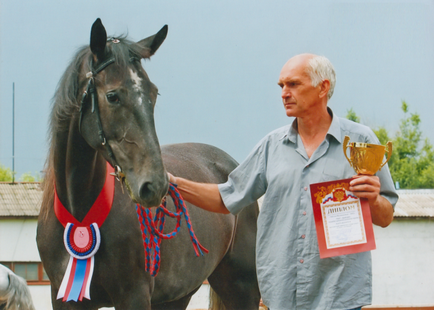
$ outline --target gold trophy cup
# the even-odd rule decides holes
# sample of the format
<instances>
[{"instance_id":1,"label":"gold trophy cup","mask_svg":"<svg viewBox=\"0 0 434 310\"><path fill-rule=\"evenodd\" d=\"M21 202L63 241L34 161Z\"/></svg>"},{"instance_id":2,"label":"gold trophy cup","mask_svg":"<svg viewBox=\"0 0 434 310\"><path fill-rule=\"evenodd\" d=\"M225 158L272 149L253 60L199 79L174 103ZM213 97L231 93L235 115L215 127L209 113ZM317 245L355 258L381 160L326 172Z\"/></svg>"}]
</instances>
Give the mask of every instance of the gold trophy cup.
<instances>
[{"instance_id":1,"label":"gold trophy cup","mask_svg":"<svg viewBox=\"0 0 434 310\"><path fill-rule=\"evenodd\" d=\"M386 146L366 143L357 142L353 142L349 143L350 139L350 136L345 136L343 144L343 149L345 156L350 164L359 175L373 175L385 165L389 160L391 156L392 152L392 142L389 141ZM350 159L347 155L347 150L348 146L350 149ZM383 164L383 160L385 153L387 153L387 157L385 162Z\"/></svg>"}]
</instances>

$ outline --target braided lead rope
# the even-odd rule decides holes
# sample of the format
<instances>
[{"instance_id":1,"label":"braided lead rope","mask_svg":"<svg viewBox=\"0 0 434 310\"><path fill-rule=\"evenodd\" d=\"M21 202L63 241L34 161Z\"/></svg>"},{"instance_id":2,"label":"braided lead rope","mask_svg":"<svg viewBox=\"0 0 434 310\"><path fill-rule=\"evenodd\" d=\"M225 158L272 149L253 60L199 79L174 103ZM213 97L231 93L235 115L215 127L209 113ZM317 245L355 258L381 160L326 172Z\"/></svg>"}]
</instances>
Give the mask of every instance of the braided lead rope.
<instances>
[{"instance_id":1,"label":"braided lead rope","mask_svg":"<svg viewBox=\"0 0 434 310\"><path fill-rule=\"evenodd\" d=\"M182 215L184 214L190 236L196 256L203 255L209 251L200 244L194 232L189 215L182 196L173 184L169 184L169 194L173 201L176 208L176 212L172 212L166 208L166 200L157 208L154 218L152 218L152 213L150 209L137 205L136 210L140 224L145 251L145 270L155 277L158 274L160 266L160 247L162 239L171 239L176 236L180 229ZM166 215L177 219L176 225L173 231L167 235L163 233ZM152 248L155 250L151 253Z\"/></svg>"},{"instance_id":2,"label":"braided lead rope","mask_svg":"<svg viewBox=\"0 0 434 310\"><path fill-rule=\"evenodd\" d=\"M147 271L151 270L150 259L149 259L151 255L150 250L151 246L151 242L146 233L146 229L145 216L143 213L144 212L143 208L140 208L139 205L136 205L136 209L139 221L141 227L142 237L144 243L145 253L145 270Z\"/></svg>"},{"instance_id":3,"label":"braided lead rope","mask_svg":"<svg viewBox=\"0 0 434 310\"><path fill-rule=\"evenodd\" d=\"M194 232L189 215L188 211L186 207L183 199L181 195L178 190L174 186L170 184L171 187L173 187L173 191L168 190L171 196L177 209L181 209L184 214L188 229L190 234L190 238L193 244L194 249L197 257L199 254L203 256L205 254L202 252L208 253L209 251L200 244Z\"/></svg>"}]
</instances>

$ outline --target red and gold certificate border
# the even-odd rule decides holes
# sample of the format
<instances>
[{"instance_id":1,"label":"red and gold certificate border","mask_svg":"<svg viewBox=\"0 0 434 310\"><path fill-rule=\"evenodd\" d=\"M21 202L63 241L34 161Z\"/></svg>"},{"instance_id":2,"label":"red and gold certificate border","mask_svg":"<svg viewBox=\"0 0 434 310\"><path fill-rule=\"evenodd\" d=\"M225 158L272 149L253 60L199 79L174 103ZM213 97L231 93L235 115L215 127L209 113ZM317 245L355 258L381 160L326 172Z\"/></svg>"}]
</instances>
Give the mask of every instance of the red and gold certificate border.
<instances>
[{"instance_id":1,"label":"red and gold certificate border","mask_svg":"<svg viewBox=\"0 0 434 310\"><path fill-rule=\"evenodd\" d=\"M345 179L327 182L311 184L310 187L312 204L314 216L320 255L320 258L324 258L351 254L373 250L376 248L371 216L370 209L367 199L359 199L360 209L362 213L363 223L365 230L366 242L357 244L342 245L338 247L327 248L326 235L327 233L324 228L324 222L325 218L322 213L321 205L326 196L333 193L333 199L335 199L337 203L344 203L346 193L349 193L349 182L353 179Z\"/></svg>"}]
</instances>

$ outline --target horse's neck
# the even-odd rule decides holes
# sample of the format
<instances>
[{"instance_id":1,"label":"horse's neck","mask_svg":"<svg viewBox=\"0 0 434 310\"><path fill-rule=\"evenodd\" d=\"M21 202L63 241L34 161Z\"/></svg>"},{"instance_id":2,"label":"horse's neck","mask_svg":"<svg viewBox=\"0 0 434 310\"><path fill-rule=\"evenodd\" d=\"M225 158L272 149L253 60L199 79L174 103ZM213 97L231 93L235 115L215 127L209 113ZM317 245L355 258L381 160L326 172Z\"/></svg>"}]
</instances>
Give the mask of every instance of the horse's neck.
<instances>
[{"instance_id":1,"label":"horse's neck","mask_svg":"<svg viewBox=\"0 0 434 310\"><path fill-rule=\"evenodd\" d=\"M106 171L106 161L99 153L89 146L78 131L73 129L76 126L70 126L69 132L58 132L55 137L54 165L56 189L59 199L65 207L77 220L81 222L89 211L101 190L104 184Z\"/></svg>"}]
</instances>

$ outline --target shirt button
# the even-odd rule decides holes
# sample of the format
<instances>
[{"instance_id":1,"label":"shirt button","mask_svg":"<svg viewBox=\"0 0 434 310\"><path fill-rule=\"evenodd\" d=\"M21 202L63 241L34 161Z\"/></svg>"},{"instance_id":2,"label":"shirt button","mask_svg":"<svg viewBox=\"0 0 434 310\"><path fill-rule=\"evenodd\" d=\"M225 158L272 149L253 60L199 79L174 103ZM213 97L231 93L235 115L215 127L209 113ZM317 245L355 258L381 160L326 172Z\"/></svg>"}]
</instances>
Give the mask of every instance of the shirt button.
<instances>
[{"instance_id":1,"label":"shirt button","mask_svg":"<svg viewBox=\"0 0 434 310\"><path fill-rule=\"evenodd\" d=\"M304 263L304 259L300 259L300 263Z\"/></svg>"},{"instance_id":2,"label":"shirt button","mask_svg":"<svg viewBox=\"0 0 434 310\"><path fill-rule=\"evenodd\" d=\"M305 239L305 235L304 234L300 237L303 239Z\"/></svg>"},{"instance_id":3,"label":"shirt button","mask_svg":"<svg viewBox=\"0 0 434 310\"><path fill-rule=\"evenodd\" d=\"M306 187L304 187L304 189L306 192L308 188Z\"/></svg>"},{"instance_id":4,"label":"shirt button","mask_svg":"<svg viewBox=\"0 0 434 310\"><path fill-rule=\"evenodd\" d=\"M306 211L303 211L302 215L303 214L305 216L307 214Z\"/></svg>"}]
</instances>

